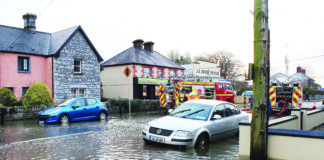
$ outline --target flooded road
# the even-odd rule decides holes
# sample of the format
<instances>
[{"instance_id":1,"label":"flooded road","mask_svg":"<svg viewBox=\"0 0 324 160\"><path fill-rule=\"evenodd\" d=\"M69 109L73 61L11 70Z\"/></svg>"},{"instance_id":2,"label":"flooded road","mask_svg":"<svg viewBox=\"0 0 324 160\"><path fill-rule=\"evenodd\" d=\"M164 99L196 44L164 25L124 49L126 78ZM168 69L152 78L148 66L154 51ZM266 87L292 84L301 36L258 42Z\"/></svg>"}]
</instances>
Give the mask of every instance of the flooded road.
<instances>
[{"instance_id":1,"label":"flooded road","mask_svg":"<svg viewBox=\"0 0 324 160\"><path fill-rule=\"evenodd\" d=\"M165 146L161 146L154 144L145 144L142 138L142 129L147 122L160 116L154 113L134 113L131 118L125 117L120 118L118 115L111 115L109 121L94 121L78 122L67 125L50 125L38 126L35 120L6 122L5 126L0 126L0 159L239 159L238 155L239 143L238 137L236 137L216 142L210 144L209 148L201 150L191 148L187 149L172 148Z\"/></svg>"}]
</instances>

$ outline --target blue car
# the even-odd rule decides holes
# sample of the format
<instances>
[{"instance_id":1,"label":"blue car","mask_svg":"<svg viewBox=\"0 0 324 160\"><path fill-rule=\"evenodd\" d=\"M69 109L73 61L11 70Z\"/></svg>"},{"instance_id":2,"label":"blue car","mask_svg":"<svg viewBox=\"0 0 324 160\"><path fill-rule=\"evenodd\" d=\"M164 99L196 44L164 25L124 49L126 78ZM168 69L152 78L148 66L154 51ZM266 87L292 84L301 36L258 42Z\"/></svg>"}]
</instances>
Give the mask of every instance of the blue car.
<instances>
[{"instance_id":1,"label":"blue car","mask_svg":"<svg viewBox=\"0 0 324 160\"><path fill-rule=\"evenodd\" d=\"M94 98L84 97L79 97L77 98L71 98L60 104L55 107L53 107L40 111L38 115L38 123L68 123L74 121L86 120L95 119L102 120L106 120L109 114L107 109L105 105L101 103L98 99Z\"/></svg>"}]
</instances>

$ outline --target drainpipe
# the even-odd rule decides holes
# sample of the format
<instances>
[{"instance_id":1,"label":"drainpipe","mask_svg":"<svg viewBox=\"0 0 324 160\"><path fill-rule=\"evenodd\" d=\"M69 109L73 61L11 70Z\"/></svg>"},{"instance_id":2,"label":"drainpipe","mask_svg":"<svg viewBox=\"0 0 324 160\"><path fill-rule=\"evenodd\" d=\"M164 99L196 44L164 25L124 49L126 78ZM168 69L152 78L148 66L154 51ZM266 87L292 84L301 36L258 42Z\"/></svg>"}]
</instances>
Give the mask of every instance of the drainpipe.
<instances>
[{"instance_id":1,"label":"drainpipe","mask_svg":"<svg viewBox=\"0 0 324 160\"><path fill-rule=\"evenodd\" d=\"M54 56L52 56L52 97L54 100ZM55 103L55 100L54 101Z\"/></svg>"}]
</instances>

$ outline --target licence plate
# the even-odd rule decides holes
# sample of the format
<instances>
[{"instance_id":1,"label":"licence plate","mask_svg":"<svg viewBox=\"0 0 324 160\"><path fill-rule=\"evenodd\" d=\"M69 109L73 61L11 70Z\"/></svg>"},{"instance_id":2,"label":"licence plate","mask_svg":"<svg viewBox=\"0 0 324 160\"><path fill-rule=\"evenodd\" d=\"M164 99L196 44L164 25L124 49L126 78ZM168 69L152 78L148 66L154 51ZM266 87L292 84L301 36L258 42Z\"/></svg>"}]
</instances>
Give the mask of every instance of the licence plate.
<instances>
[{"instance_id":1,"label":"licence plate","mask_svg":"<svg viewBox=\"0 0 324 160\"><path fill-rule=\"evenodd\" d=\"M149 138L150 140L162 143L166 142L165 141L165 139L161 137L154 136L150 136Z\"/></svg>"},{"instance_id":2,"label":"licence plate","mask_svg":"<svg viewBox=\"0 0 324 160\"><path fill-rule=\"evenodd\" d=\"M39 121L39 124L44 124L44 121Z\"/></svg>"}]
</instances>

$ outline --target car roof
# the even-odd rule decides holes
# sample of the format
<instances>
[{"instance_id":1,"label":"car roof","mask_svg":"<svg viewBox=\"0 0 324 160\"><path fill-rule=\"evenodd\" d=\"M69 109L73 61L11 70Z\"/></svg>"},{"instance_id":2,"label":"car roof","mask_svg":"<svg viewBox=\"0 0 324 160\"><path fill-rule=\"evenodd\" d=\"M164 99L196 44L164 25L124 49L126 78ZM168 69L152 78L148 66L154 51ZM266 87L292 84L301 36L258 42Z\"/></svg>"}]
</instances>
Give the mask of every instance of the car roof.
<instances>
[{"instance_id":1,"label":"car roof","mask_svg":"<svg viewBox=\"0 0 324 160\"><path fill-rule=\"evenodd\" d=\"M196 103L208 105L216 106L216 105L228 103L228 102L216 100L206 100L201 99L197 100L190 100L186 102L189 103Z\"/></svg>"}]
</instances>

